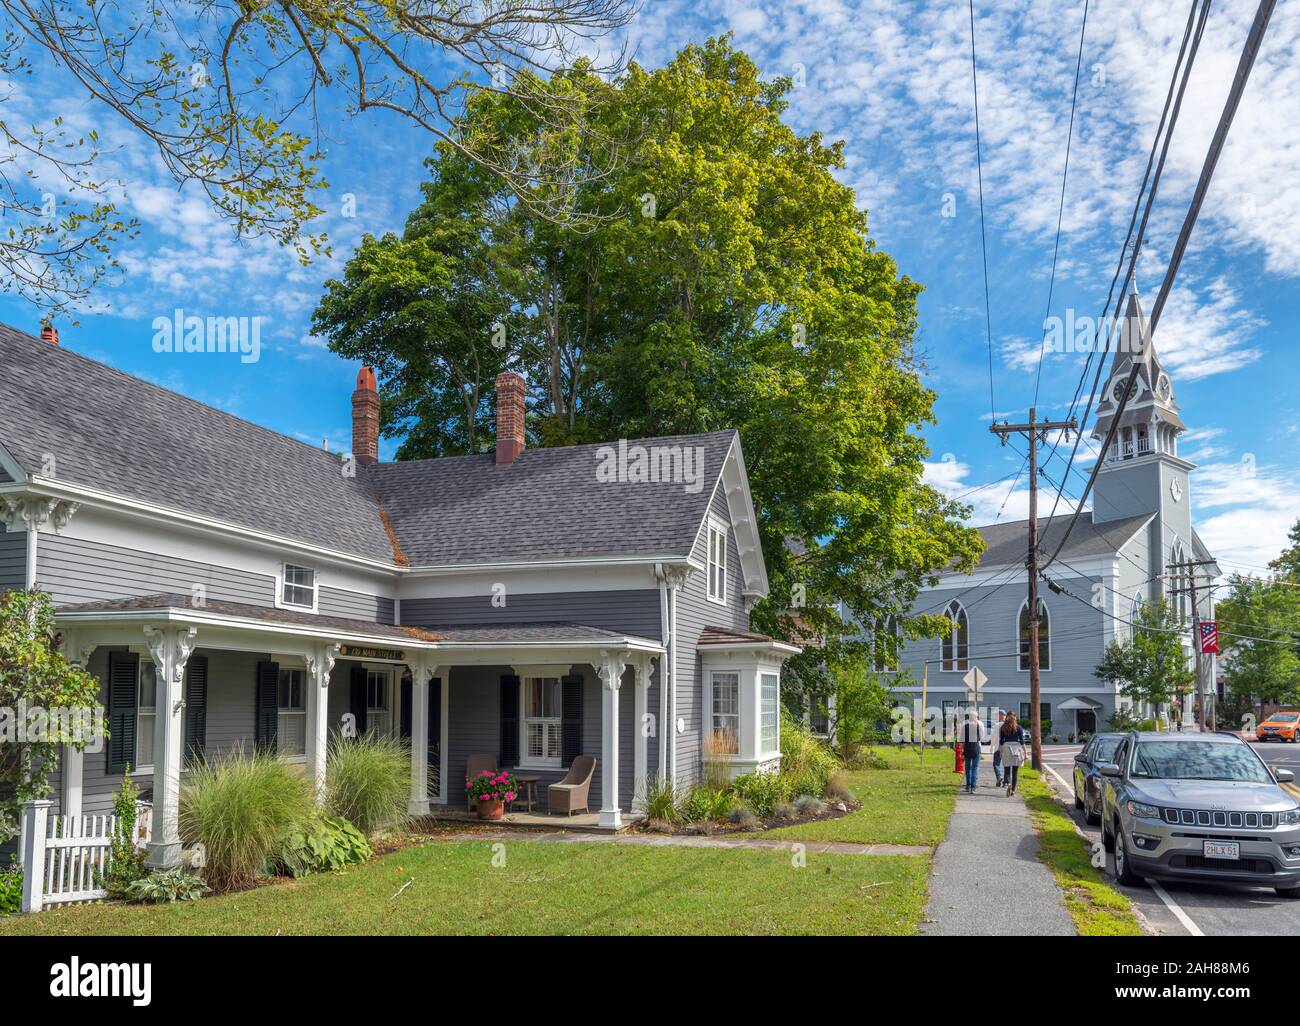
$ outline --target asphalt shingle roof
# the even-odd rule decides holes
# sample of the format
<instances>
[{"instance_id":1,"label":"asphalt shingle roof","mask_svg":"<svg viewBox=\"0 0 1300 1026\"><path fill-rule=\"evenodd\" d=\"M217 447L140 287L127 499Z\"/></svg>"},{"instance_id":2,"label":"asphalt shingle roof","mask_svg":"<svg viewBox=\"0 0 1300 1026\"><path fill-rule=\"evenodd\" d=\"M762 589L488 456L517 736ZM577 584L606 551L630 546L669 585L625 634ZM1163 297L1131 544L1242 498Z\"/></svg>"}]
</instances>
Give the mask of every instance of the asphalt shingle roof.
<instances>
[{"instance_id":1,"label":"asphalt shingle roof","mask_svg":"<svg viewBox=\"0 0 1300 1026\"><path fill-rule=\"evenodd\" d=\"M386 562L395 562L393 539L411 565L468 564L610 556L688 556L735 433L731 431L635 441L637 445L701 448L705 467L696 491L681 483L603 483L597 479L601 445L526 450L510 467L496 467L494 454L360 466L354 477L344 477L341 457L241 419L5 325L0 327L0 442L29 474L40 474L48 453L55 458L55 477L64 481ZM394 538L389 537L383 514L389 517Z\"/></svg>"},{"instance_id":2,"label":"asphalt shingle roof","mask_svg":"<svg viewBox=\"0 0 1300 1026\"><path fill-rule=\"evenodd\" d=\"M29 474L40 474L47 454L53 456L56 479L364 556L392 560L392 548L364 473L345 478L340 455L310 446L1 324L0 329L0 442ZM192 359L226 359L231 357L213 354Z\"/></svg>"},{"instance_id":3,"label":"asphalt shingle roof","mask_svg":"<svg viewBox=\"0 0 1300 1026\"><path fill-rule=\"evenodd\" d=\"M1116 553L1155 514L1146 514L1094 524L1089 511L1080 515L1059 558L1065 562ZM979 560L982 567L1024 563L1027 554L1026 543L1028 519L978 527L987 548ZM1038 524L1040 549L1053 553L1069 522L1072 514L1062 514L1052 518L1040 518Z\"/></svg>"},{"instance_id":4,"label":"asphalt shingle roof","mask_svg":"<svg viewBox=\"0 0 1300 1026\"><path fill-rule=\"evenodd\" d=\"M388 463L371 468L376 488L404 552L413 565L449 565L625 555L689 555L735 432L725 431L694 435L636 440L635 445L648 449L657 446L698 447L703 453L704 471L696 491L681 483L618 482L597 480L604 446L590 445L527 450L509 467L497 467L493 453L435 460Z\"/></svg>"}]
</instances>

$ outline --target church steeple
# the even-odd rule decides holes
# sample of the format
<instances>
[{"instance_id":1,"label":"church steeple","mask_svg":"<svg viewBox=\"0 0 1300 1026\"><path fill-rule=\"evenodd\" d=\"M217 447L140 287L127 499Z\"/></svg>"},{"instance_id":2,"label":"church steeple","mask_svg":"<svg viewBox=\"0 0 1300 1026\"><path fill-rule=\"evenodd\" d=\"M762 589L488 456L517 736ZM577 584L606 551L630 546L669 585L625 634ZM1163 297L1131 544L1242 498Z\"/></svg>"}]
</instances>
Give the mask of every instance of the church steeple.
<instances>
[{"instance_id":1,"label":"church steeple","mask_svg":"<svg viewBox=\"0 0 1300 1026\"><path fill-rule=\"evenodd\" d=\"M1130 294L1123 320L1111 337L1110 346L1115 352L1109 376L1105 381L1099 402L1092 436L1100 445L1109 432L1134 363L1138 363L1138 371L1111 450L1102 456L1108 462L1132 459L1159 453L1177 456L1177 437L1187 429L1179 415L1170 377L1163 367L1155 347L1135 288Z\"/></svg>"}]
</instances>

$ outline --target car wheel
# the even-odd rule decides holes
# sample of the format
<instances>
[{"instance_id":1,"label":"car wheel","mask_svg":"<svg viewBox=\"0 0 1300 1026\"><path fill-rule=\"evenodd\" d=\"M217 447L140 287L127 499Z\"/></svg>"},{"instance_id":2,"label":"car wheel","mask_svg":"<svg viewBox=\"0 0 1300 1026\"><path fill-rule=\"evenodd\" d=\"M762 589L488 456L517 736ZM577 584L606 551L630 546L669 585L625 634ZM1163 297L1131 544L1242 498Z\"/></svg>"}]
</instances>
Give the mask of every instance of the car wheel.
<instances>
[{"instance_id":1,"label":"car wheel","mask_svg":"<svg viewBox=\"0 0 1300 1026\"><path fill-rule=\"evenodd\" d=\"M1085 820L1088 825L1096 825L1101 822L1101 815L1099 811L1094 811L1093 808L1085 803Z\"/></svg>"},{"instance_id":2,"label":"car wheel","mask_svg":"<svg viewBox=\"0 0 1300 1026\"><path fill-rule=\"evenodd\" d=\"M1276 893L1282 898L1291 899L1300 899L1300 886L1295 887L1279 887L1275 888Z\"/></svg>"},{"instance_id":3,"label":"car wheel","mask_svg":"<svg viewBox=\"0 0 1300 1026\"><path fill-rule=\"evenodd\" d=\"M1103 815L1101 822L1101 842L1105 851L1110 852L1114 850L1114 839L1110 834L1107 828L1107 822Z\"/></svg>"},{"instance_id":4,"label":"car wheel","mask_svg":"<svg viewBox=\"0 0 1300 1026\"><path fill-rule=\"evenodd\" d=\"M1118 883L1127 886L1137 886L1142 883L1142 879L1133 873L1128 856L1125 842L1121 830L1116 830L1114 841L1115 876Z\"/></svg>"}]
</instances>

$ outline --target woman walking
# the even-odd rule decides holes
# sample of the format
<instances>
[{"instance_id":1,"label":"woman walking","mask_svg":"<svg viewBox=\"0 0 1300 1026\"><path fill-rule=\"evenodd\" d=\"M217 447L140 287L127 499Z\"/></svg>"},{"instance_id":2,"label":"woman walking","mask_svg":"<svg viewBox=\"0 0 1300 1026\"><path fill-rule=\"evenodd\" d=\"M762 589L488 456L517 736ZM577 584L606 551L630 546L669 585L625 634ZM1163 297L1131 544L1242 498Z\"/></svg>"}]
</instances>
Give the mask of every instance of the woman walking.
<instances>
[{"instance_id":1,"label":"woman walking","mask_svg":"<svg viewBox=\"0 0 1300 1026\"><path fill-rule=\"evenodd\" d=\"M996 738L1001 756L1002 775L1007 788L1006 793L1008 797L1015 794L1018 781L1018 770L1025 760L1025 754L1022 729L1019 727L1015 713L1009 713Z\"/></svg>"}]
</instances>

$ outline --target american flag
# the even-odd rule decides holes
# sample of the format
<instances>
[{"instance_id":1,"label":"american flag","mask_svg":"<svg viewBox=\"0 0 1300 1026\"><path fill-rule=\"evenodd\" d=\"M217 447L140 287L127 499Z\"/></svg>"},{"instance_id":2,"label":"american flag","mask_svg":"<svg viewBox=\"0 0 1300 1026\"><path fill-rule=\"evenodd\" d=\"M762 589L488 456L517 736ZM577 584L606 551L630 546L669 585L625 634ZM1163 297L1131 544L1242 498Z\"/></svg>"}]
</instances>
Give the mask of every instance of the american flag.
<instances>
[{"instance_id":1,"label":"american flag","mask_svg":"<svg viewBox=\"0 0 1300 1026\"><path fill-rule=\"evenodd\" d=\"M1200 626L1200 651L1204 654L1211 654L1220 652L1217 622L1211 621L1201 621Z\"/></svg>"}]
</instances>

